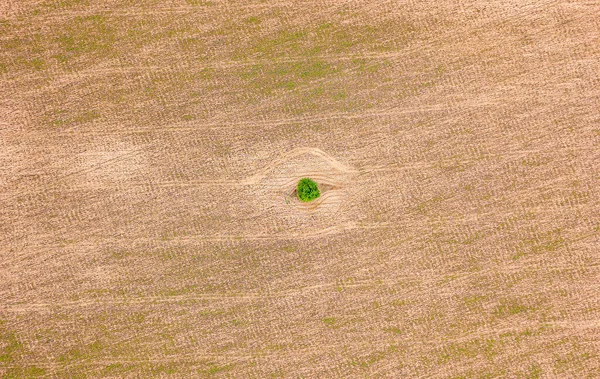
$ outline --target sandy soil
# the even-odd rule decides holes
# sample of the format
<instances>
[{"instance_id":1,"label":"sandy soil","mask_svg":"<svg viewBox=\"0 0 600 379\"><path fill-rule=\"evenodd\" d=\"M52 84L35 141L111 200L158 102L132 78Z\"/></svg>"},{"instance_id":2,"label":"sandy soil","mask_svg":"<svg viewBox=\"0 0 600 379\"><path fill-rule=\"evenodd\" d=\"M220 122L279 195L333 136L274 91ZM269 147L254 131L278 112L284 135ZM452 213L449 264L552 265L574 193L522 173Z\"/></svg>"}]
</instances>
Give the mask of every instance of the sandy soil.
<instances>
[{"instance_id":1,"label":"sandy soil","mask_svg":"<svg viewBox=\"0 0 600 379\"><path fill-rule=\"evenodd\" d=\"M0 3L0 376L63 378L191 378L600 378L600 2L596 1L190 1L8 1ZM298 178L311 177L322 185L322 197L304 205L292 195Z\"/></svg>"}]
</instances>

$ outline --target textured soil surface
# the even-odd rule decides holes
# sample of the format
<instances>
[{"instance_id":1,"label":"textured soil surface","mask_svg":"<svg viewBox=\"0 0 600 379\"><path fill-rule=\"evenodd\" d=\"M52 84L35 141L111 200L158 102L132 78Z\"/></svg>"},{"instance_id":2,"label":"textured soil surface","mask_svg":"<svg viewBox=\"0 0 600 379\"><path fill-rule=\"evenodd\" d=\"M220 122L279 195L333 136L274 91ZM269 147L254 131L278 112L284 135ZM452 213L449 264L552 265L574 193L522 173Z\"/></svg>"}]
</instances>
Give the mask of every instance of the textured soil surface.
<instances>
[{"instance_id":1,"label":"textured soil surface","mask_svg":"<svg viewBox=\"0 0 600 379\"><path fill-rule=\"evenodd\" d=\"M600 378L600 1L201 1L32 1L0 0L0 377L11 378ZM293 191L303 176L318 181L322 195L311 203L300 203Z\"/></svg>"}]
</instances>

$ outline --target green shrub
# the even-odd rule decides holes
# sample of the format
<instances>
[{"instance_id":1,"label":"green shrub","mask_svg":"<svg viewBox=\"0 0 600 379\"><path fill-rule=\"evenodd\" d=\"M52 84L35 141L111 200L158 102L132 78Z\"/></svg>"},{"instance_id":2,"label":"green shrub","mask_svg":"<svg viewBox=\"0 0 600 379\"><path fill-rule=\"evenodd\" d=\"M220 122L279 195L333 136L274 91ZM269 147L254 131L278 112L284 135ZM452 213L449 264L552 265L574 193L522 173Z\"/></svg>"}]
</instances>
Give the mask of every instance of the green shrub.
<instances>
[{"instance_id":1,"label":"green shrub","mask_svg":"<svg viewBox=\"0 0 600 379\"><path fill-rule=\"evenodd\" d=\"M302 178L298 183L297 187L297 191L298 197L301 201L306 202L312 201L320 196L320 192L318 188L317 183L309 178Z\"/></svg>"}]
</instances>

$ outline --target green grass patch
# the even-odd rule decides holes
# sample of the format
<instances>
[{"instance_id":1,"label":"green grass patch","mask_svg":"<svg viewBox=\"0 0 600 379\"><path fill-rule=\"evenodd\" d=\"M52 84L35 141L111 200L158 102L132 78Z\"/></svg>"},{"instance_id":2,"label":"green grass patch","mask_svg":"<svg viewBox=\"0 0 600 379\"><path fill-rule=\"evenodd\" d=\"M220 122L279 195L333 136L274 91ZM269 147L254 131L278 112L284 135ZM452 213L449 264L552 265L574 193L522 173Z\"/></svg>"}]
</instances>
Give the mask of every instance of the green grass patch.
<instances>
[{"instance_id":1,"label":"green grass patch","mask_svg":"<svg viewBox=\"0 0 600 379\"><path fill-rule=\"evenodd\" d=\"M207 369L198 370L198 373L201 374L208 376L211 376L231 370L234 366L234 364L219 365L215 363L211 363Z\"/></svg>"},{"instance_id":2,"label":"green grass patch","mask_svg":"<svg viewBox=\"0 0 600 379\"><path fill-rule=\"evenodd\" d=\"M398 350L398 345L391 345L383 350L375 351L365 356L352 358L349 362L351 366L364 368L368 368L373 365L384 359L394 355Z\"/></svg>"},{"instance_id":3,"label":"green grass patch","mask_svg":"<svg viewBox=\"0 0 600 379\"><path fill-rule=\"evenodd\" d=\"M380 51L388 51L396 48L392 41L385 37L389 32L389 25L382 24L377 26L354 24L350 25L328 22L315 26L296 29L281 29L270 35L252 42L251 46L245 46L234 53L234 59L246 59L252 56L263 58L270 58L296 56L308 57L334 53L346 53L356 48L367 47L371 50ZM248 24L259 24L261 20L256 17L250 17L244 21Z\"/></svg>"},{"instance_id":4,"label":"green grass patch","mask_svg":"<svg viewBox=\"0 0 600 379\"><path fill-rule=\"evenodd\" d=\"M388 327L390 328L385 328L384 331L386 331L386 332L399 335L403 333L402 329L395 327Z\"/></svg>"},{"instance_id":5,"label":"green grass patch","mask_svg":"<svg viewBox=\"0 0 600 379\"><path fill-rule=\"evenodd\" d=\"M543 373L541 366L537 363L533 363L528 369L526 376L527 379L538 379L542 377L542 373Z\"/></svg>"},{"instance_id":6,"label":"green grass patch","mask_svg":"<svg viewBox=\"0 0 600 379\"><path fill-rule=\"evenodd\" d=\"M88 110L80 112L73 113L66 110L60 109L50 113L46 118L46 124L51 127L56 128L68 127L76 125L80 125L92 122L97 119L101 117L100 113L95 110Z\"/></svg>"},{"instance_id":7,"label":"green grass patch","mask_svg":"<svg viewBox=\"0 0 600 379\"><path fill-rule=\"evenodd\" d=\"M296 62L278 62L271 64L258 64L244 70L239 74L242 79L247 81L250 88L264 95L271 95L273 91L283 89L289 91L295 90L300 86L306 85L320 79L330 77L338 71L334 66L324 61L316 59Z\"/></svg>"},{"instance_id":8,"label":"green grass patch","mask_svg":"<svg viewBox=\"0 0 600 379\"><path fill-rule=\"evenodd\" d=\"M530 310L530 308L526 306L513 302L502 301L496 308L493 313L496 316L501 316L499 317L515 315L526 312Z\"/></svg>"},{"instance_id":9,"label":"green grass patch","mask_svg":"<svg viewBox=\"0 0 600 379\"><path fill-rule=\"evenodd\" d=\"M31 378L35 378L42 377L46 375L46 370L35 366L28 367L11 368L1 377L4 379Z\"/></svg>"},{"instance_id":10,"label":"green grass patch","mask_svg":"<svg viewBox=\"0 0 600 379\"><path fill-rule=\"evenodd\" d=\"M261 23L259 22L261 22L259 18L255 16L253 16L246 18L244 21L249 24L253 24L256 25Z\"/></svg>"},{"instance_id":11,"label":"green grass patch","mask_svg":"<svg viewBox=\"0 0 600 379\"><path fill-rule=\"evenodd\" d=\"M521 240L516 248L516 252L512 257L513 260L517 260L525 255L534 254L552 253L566 246L566 241L562 236L562 230L559 228L542 233L535 233L532 237Z\"/></svg>"},{"instance_id":12,"label":"green grass patch","mask_svg":"<svg viewBox=\"0 0 600 379\"><path fill-rule=\"evenodd\" d=\"M89 2L84 0L48 0L40 5L51 10L55 10L63 8L68 8L76 6L87 5L89 5Z\"/></svg>"},{"instance_id":13,"label":"green grass patch","mask_svg":"<svg viewBox=\"0 0 600 379\"><path fill-rule=\"evenodd\" d=\"M101 370L101 375L112 376L124 373L124 372L132 370L134 368L130 365L124 365L120 363L111 363L113 364L109 364Z\"/></svg>"},{"instance_id":14,"label":"green grass patch","mask_svg":"<svg viewBox=\"0 0 600 379\"><path fill-rule=\"evenodd\" d=\"M297 52L303 48L302 43L308 33L301 31L297 31L283 30L275 36L263 39L257 42L251 49L251 51L262 56L277 56L284 55L284 50L289 50Z\"/></svg>"},{"instance_id":15,"label":"green grass patch","mask_svg":"<svg viewBox=\"0 0 600 379\"><path fill-rule=\"evenodd\" d=\"M490 360L495 356L500 349L501 342L491 339L485 339L483 340L477 339L461 342L453 342L448 344L441 349L437 356L438 362L440 364L444 364L452 362L458 362L467 359L472 359L479 356L482 356Z\"/></svg>"},{"instance_id":16,"label":"green grass patch","mask_svg":"<svg viewBox=\"0 0 600 379\"><path fill-rule=\"evenodd\" d=\"M486 299L485 298L484 296L477 295L473 295L471 296L467 296L463 298L463 301L466 306L471 309L480 307L482 303L482 301Z\"/></svg>"},{"instance_id":17,"label":"green grass patch","mask_svg":"<svg viewBox=\"0 0 600 379\"><path fill-rule=\"evenodd\" d=\"M301 201L305 202L309 202L314 200L320 196L320 191L316 182L315 182L309 178L302 178L298 183L297 187L297 191L298 197Z\"/></svg>"},{"instance_id":18,"label":"green grass patch","mask_svg":"<svg viewBox=\"0 0 600 379\"><path fill-rule=\"evenodd\" d=\"M23 347L20 341L18 341L14 333L3 329L0 329L0 365L12 362L17 354L22 351ZM0 327L3 325L0 323Z\"/></svg>"},{"instance_id":19,"label":"green grass patch","mask_svg":"<svg viewBox=\"0 0 600 379\"><path fill-rule=\"evenodd\" d=\"M189 5L196 6L215 6L216 4L216 3L212 1L194 0L187 0L187 2Z\"/></svg>"},{"instance_id":20,"label":"green grass patch","mask_svg":"<svg viewBox=\"0 0 600 379\"><path fill-rule=\"evenodd\" d=\"M71 23L66 25L63 34L59 36L56 40L62 52L56 57L61 61L67 61L72 57L92 53L106 55L111 52L117 37L115 28L110 25L102 15L93 15L84 17L75 17Z\"/></svg>"}]
</instances>

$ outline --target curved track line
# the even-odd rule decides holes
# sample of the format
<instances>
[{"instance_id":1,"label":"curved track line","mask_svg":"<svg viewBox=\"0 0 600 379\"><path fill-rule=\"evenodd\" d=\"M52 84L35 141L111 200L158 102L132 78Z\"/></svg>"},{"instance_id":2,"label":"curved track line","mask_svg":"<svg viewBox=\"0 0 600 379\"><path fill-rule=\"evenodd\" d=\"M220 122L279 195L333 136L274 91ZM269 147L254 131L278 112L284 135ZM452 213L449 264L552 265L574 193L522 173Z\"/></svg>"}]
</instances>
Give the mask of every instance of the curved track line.
<instances>
[{"instance_id":1,"label":"curved track line","mask_svg":"<svg viewBox=\"0 0 600 379\"><path fill-rule=\"evenodd\" d=\"M286 162L292 158L305 154L310 154L320 158L327 162L332 167L342 172L349 173L356 173L359 171L343 164L321 150L317 148L304 147L294 149L284 154L260 171L252 176L241 181L242 184L251 185L256 184L261 180L268 175L269 172L273 170L278 166Z\"/></svg>"}]
</instances>

